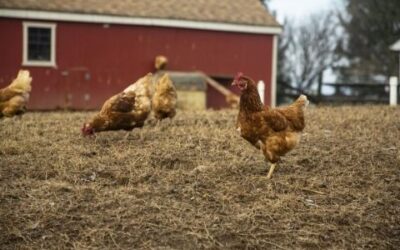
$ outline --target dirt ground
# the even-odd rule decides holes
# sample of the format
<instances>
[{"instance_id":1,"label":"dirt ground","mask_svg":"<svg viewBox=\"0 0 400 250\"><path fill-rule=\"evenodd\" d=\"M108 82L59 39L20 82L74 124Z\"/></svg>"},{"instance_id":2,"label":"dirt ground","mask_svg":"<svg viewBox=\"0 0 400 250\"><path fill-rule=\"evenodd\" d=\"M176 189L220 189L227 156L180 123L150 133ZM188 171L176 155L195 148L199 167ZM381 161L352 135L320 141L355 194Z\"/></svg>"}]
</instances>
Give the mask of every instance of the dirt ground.
<instances>
[{"instance_id":1,"label":"dirt ground","mask_svg":"<svg viewBox=\"0 0 400 250\"><path fill-rule=\"evenodd\" d=\"M266 180L267 166L261 153L241 138L234 129L234 122L237 111L180 112L174 120L156 124L152 120L142 129L129 133L121 131L101 133L94 139L81 138L80 127L89 113L52 112L48 113L28 113L20 119L4 119L0 121L0 249L7 249L184 249L210 248L215 249L361 249L397 249L400 245L400 109L383 106L364 106L360 107L312 107L306 112L307 126L300 145L283 159L276 170L272 180Z\"/></svg>"}]
</instances>

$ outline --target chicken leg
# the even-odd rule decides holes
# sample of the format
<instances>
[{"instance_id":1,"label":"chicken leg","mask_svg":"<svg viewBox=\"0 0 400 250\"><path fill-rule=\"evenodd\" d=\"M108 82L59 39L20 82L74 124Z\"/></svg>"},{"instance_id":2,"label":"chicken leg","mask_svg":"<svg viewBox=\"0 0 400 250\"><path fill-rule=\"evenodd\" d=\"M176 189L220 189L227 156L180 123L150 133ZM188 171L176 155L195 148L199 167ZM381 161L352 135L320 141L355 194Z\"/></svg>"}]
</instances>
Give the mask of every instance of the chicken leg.
<instances>
[{"instance_id":1,"label":"chicken leg","mask_svg":"<svg viewBox=\"0 0 400 250\"><path fill-rule=\"evenodd\" d=\"M130 135L130 131L128 131L124 137L124 140L127 140Z\"/></svg>"},{"instance_id":2,"label":"chicken leg","mask_svg":"<svg viewBox=\"0 0 400 250\"><path fill-rule=\"evenodd\" d=\"M273 173L276 166L276 163L272 163L269 170L267 177L267 179L271 179Z\"/></svg>"},{"instance_id":3,"label":"chicken leg","mask_svg":"<svg viewBox=\"0 0 400 250\"><path fill-rule=\"evenodd\" d=\"M268 155L267 157L268 152L266 150L266 146L260 139L254 146L257 148L259 148L261 152L265 155L266 159L266 163L267 161ZM271 164L267 177L267 179L271 179L272 175L276 165L275 163L271 163Z\"/></svg>"}]
</instances>

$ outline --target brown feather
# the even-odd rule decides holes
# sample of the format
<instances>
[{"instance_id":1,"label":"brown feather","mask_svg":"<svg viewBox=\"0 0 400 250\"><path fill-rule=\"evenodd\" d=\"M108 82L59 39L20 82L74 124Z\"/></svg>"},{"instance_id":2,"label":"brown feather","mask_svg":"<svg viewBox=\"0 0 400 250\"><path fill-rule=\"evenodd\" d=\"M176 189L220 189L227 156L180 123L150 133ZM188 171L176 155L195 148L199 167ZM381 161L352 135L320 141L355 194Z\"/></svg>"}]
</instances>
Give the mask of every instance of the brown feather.
<instances>
[{"instance_id":1,"label":"brown feather","mask_svg":"<svg viewBox=\"0 0 400 250\"><path fill-rule=\"evenodd\" d=\"M304 109L307 99L302 97L292 104L286 107L281 107L276 109L268 107L264 108L259 96L255 82L250 78L242 75L238 81L244 81L246 88L242 90L242 94L240 100L240 108L237 121L237 125L240 130L241 136L257 148L261 148L267 160L273 163L277 161L284 155L291 150L298 144L300 137L300 132L305 128L304 113Z\"/></svg>"},{"instance_id":2,"label":"brown feather","mask_svg":"<svg viewBox=\"0 0 400 250\"><path fill-rule=\"evenodd\" d=\"M137 82L131 85L122 92L109 98L103 105L99 113L94 116L89 122L84 125L82 131L85 135L85 131L90 131L90 133L103 131L116 130L131 130L137 127L142 127L151 110L151 89L152 74L148 73L145 77L140 78Z\"/></svg>"},{"instance_id":3,"label":"brown feather","mask_svg":"<svg viewBox=\"0 0 400 250\"><path fill-rule=\"evenodd\" d=\"M176 115L177 93L174 85L168 74L164 74L160 79L157 84L156 88L155 93L152 100L152 104L154 115L156 119L161 120L167 118L172 118Z\"/></svg>"},{"instance_id":4,"label":"brown feather","mask_svg":"<svg viewBox=\"0 0 400 250\"><path fill-rule=\"evenodd\" d=\"M0 118L4 116L11 117L15 115L19 115L23 114L26 110L26 106L29 99L29 95L31 90L31 83L32 79L29 74L29 71L25 70L20 70L17 77L13 81L10 85L5 88L0 89Z\"/></svg>"}]
</instances>

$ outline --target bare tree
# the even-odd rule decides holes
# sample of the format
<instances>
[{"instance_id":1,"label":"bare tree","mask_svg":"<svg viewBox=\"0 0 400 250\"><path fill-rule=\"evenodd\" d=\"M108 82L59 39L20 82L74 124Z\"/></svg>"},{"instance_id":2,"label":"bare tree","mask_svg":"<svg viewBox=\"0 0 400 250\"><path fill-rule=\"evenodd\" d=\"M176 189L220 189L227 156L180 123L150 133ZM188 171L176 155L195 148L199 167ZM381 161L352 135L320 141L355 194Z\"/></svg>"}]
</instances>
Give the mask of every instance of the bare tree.
<instances>
[{"instance_id":1,"label":"bare tree","mask_svg":"<svg viewBox=\"0 0 400 250\"><path fill-rule=\"evenodd\" d=\"M338 49L338 53L347 59L347 64L338 68L339 77L344 81L369 82L387 81L389 76L398 74L397 54L390 50L389 46L395 42L400 38L400 0L386 0L382 1L372 0L344 0L345 9L337 14L346 36L343 45Z\"/></svg>"},{"instance_id":2,"label":"bare tree","mask_svg":"<svg viewBox=\"0 0 400 250\"><path fill-rule=\"evenodd\" d=\"M267 5L270 0L260 0L260 1L263 5L267 7L269 5Z\"/></svg>"},{"instance_id":3,"label":"bare tree","mask_svg":"<svg viewBox=\"0 0 400 250\"><path fill-rule=\"evenodd\" d=\"M293 35L293 25L289 24L287 19L285 19L282 24L283 28L283 32L279 38L278 49L278 74L277 76L278 82L283 83L287 85L289 85L291 81L289 71L290 73L290 60L287 60L287 58L288 50L292 43Z\"/></svg>"},{"instance_id":4,"label":"bare tree","mask_svg":"<svg viewBox=\"0 0 400 250\"><path fill-rule=\"evenodd\" d=\"M339 25L334 14L330 13L323 15L320 14L311 16L310 19L299 25L295 25L291 22L287 23L285 27L285 31L282 38L287 44L283 54L284 61L283 72L290 81L293 86L303 91L310 90L318 81L318 79L324 71L332 66L339 59L335 51L340 41L339 31L338 29Z\"/></svg>"}]
</instances>

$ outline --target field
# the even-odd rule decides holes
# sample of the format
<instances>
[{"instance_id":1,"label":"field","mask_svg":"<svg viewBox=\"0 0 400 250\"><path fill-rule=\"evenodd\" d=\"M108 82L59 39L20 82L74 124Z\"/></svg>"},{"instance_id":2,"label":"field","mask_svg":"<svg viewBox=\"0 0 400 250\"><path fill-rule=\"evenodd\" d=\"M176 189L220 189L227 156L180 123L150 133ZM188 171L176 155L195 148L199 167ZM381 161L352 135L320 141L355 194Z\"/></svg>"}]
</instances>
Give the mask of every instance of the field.
<instances>
[{"instance_id":1,"label":"field","mask_svg":"<svg viewBox=\"0 0 400 250\"><path fill-rule=\"evenodd\" d=\"M262 155L241 138L234 129L235 111L180 112L174 120L157 124L152 120L141 130L102 133L92 139L80 137L80 126L91 113L70 113L66 112L28 113L20 119L5 119L0 121L0 249L53 249L58 248L99 249L192 249L196 248L231 249L291 249L295 248L352 249L362 248L381 249L398 249L400 242L400 109L383 106L364 106L360 107L311 107L306 114L307 126L300 145L278 165L272 180L266 180L267 166Z\"/></svg>"}]
</instances>

